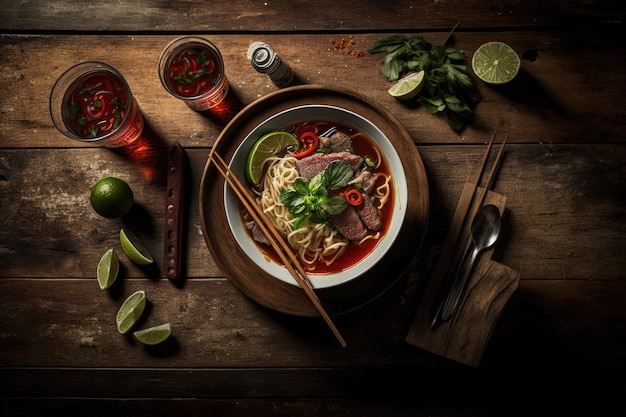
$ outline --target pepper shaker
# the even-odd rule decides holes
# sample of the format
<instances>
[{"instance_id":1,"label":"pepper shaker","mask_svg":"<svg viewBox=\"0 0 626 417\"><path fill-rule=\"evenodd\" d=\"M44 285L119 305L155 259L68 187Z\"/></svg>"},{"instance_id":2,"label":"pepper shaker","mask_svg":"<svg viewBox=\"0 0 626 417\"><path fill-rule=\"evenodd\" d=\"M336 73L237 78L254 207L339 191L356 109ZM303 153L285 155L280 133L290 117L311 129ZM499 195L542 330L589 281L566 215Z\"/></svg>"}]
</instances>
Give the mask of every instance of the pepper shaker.
<instances>
[{"instance_id":1,"label":"pepper shaker","mask_svg":"<svg viewBox=\"0 0 626 417\"><path fill-rule=\"evenodd\" d=\"M274 50L266 43L262 42L253 42L250 46L247 53L247 57L250 61L252 66L257 72L267 74L274 84L279 87L286 87L294 80L294 73L290 66L285 62L281 60Z\"/></svg>"}]
</instances>

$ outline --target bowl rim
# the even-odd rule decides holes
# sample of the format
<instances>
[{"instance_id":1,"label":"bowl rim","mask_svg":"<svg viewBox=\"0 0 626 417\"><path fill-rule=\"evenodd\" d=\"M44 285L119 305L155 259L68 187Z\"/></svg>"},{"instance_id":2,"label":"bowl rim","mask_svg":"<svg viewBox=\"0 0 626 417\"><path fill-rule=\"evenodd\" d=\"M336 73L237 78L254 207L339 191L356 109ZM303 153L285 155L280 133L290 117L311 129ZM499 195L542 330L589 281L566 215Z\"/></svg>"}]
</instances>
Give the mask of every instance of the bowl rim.
<instances>
[{"instance_id":1,"label":"bowl rim","mask_svg":"<svg viewBox=\"0 0 626 417\"><path fill-rule=\"evenodd\" d=\"M309 280L314 288L329 288L350 282L372 269L385 255L393 245L404 223L407 208L408 196L407 181L402 162L391 140L373 123L356 112L336 105L318 104L304 104L287 108L268 117L249 130L237 146L228 164L235 172L242 172L247 154L254 143L261 135L269 131L281 129L288 125L309 119L325 120L342 124L362 132L372 139L383 154L392 173L394 193L393 219L386 233L379 241L370 254L355 264L339 272L330 274L308 273ZM299 285L285 267L278 264L264 255L249 235L239 216L237 198L226 182L224 183L223 194L225 211L229 229L242 252L261 269L273 278L294 286Z\"/></svg>"}]
</instances>

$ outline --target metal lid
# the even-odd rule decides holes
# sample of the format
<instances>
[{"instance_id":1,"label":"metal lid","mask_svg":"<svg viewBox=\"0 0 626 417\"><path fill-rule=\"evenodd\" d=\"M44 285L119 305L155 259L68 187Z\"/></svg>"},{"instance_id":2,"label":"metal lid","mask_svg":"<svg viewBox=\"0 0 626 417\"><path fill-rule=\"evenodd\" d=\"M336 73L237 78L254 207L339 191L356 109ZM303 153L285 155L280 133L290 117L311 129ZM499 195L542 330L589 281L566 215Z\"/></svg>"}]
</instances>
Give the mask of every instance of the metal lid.
<instances>
[{"instance_id":1,"label":"metal lid","mask_svg":"<svg viewBox=\"0 0 626 417\"><path fill-rule=\"evenodd\" d=\"M269 45L261 42L254 42L249 47L247 56L253 66L258 69L266 69L270 67L273 63L276 55Z\"/></svg>"}]
</instances>

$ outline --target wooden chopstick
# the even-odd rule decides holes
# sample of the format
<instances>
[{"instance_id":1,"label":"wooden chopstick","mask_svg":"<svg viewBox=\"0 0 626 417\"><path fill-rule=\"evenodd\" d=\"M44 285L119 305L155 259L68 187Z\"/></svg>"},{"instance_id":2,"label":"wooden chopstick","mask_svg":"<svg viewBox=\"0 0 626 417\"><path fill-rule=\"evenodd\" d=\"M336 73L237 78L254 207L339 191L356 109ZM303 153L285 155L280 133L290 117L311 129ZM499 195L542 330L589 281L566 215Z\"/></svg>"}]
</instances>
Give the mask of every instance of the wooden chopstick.
<instances>
[{"instance_id":1,"label":"wooden chopstick","mask_svg":"<svg viewBox=\"0 0 626 417\"><path fill-rule=\"evenodd\" d=\"M504 149L507 142L509 136L507 135L501 144L497 155L490 172L487 178L485 186L479 191L479 195L473 209L473 214L481 207L488 191L491 187L495 178L496 172L498 171L501 161ZM469 218L473 218L473 215L472 216Z\"/></svg>"},{"instance_id":2,"label":"wooden chopstick","mask_svg":"<svg viewBox=\"0 0 626 417\"><path fill-rule=\"evenodd\" d=\"M472 203L479 185L490 154L494 143L497 132L494 132L490 140L480 165L476 173L472 186L471 192L463 196L459 204L461 209L464 214L458 223L451 226L451 236L457 236L457 241L453 247L451 255L453 255L457 248L459 235L462 230L463 225L467 223L468 218L471 218L471 214L473 212Z\"/></svg>"},{"instance_id":3,"label":"wooden chopstick","mask_svg":"<svg viewBox=\"0 0 626 417\"><path fill-rule=\"evenodd\" d=\"M488 191L492 184L501 161L505 145L508 139L508 134L502 143L486 182L485 186L479 190L478 189L497 134L497 132L494 132L489 142L479 167L472 182L470 192L464 192L458 205L447 239L455 239L453 244L446 247L447 250L440 255L440 259L447 260L442 274L444 278L443 287L439 297L435 299L435 308L431 321L431 329L435 326L440 319L442 308L445 303L451 284L452 284L450 275L451 267L461 263L463 254L467 254L469 244L466 244L465 249L460 253L460 242L469 240L469 226L468 221L471 221L478 210L482 205ZM457 213L463 213L458 216Z\"/></svg>"},{"instance_id":4,"label":"wooden chopstick","mask_svg":"<svg viewBox=\"0 0 626 417\"><path fill-rule=\"evenodd\" d=\"M209 159L227 182L266 237L276 252L287 269L309 298L312 303L330 328L342 347L346 347L347 343L342 336L323 306L316 294L313 287L308 278L307 274L293 252L273 225L262 212L246 188L228 166L219 154L215 153L213 148L209 154Z\"/></svg>"}]
</instances>

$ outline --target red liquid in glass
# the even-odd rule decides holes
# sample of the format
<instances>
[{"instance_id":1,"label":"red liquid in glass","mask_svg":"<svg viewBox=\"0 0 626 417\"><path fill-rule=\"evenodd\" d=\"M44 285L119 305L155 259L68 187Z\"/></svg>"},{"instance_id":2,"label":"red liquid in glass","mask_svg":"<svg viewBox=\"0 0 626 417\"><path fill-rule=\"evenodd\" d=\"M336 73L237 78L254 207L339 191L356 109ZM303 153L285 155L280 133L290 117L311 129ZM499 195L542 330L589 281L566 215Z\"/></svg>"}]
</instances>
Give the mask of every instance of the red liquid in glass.
<instances>
[{"instance_id":1,"label":"red liquid in glass","mask_svg":"<svg viewBox=\"0 0 626 417\"><path fill-rule=\"evenodd\" d=\"M122 81L110 73L98 73L85 78L74 90L69 92L69 96L66 103L68 110L65 120L67 126L82 138L89 139L104 136L115 130L122 122L126 116L129 106L127 99L127 91Z\"/></svg>"},{"instance_id":2,"label":"red liquid in glass","mask_svg":"<svg viewBox=\"0 0 626 417\"><path fill-rule=\"evenodd\" d=\"M167 70L167 78L171 88L178 94L185 97L196 97L209 91L221 81L221 71L216 59L210 50L201 48L194 47L185 50L173 57Z\"/></svg>"}]
</instances>

